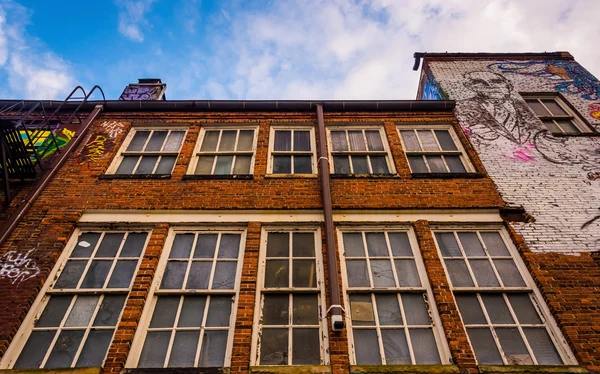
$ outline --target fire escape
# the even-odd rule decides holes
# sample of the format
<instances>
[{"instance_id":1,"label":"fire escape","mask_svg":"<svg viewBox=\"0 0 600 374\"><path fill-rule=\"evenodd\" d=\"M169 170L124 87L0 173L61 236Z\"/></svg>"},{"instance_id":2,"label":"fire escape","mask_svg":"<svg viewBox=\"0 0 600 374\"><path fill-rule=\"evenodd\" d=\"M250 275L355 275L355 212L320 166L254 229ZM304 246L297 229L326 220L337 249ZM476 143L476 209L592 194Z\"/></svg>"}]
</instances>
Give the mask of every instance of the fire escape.
<instances>
[{"instance_id":1,"label":"fire escape","mask_svg":"<svg viewBox=\"0 0 600 374\"><path fill-rule=\"evenodd\" d=\"M88 93L79 85L60 103L49 101L5 101L0 103L0 179L4 193L3 203L6 208L23 185L37 181L44 172L51 168L56 157L75 134L80 135L78 130L91 113L82 109L94 92L98 90L102 96L103 101L107 101L101 88L97 85Z\"/></svg>"}]
</instances>

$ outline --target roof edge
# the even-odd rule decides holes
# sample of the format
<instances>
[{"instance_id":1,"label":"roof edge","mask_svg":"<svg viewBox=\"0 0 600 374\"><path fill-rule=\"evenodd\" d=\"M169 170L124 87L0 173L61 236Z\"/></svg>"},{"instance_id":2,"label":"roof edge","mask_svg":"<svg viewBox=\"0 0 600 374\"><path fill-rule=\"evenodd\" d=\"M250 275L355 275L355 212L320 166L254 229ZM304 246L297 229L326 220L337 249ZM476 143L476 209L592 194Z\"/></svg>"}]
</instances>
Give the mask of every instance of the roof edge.
<instances>
[{"instance_id":1,"label":"roof edge","mask_svg":"<svg viewBox=\"0 0 600 374\"><path fill-rule=\"evenodd\" d=\"M559 51L555 52L536 52L514 53L502 53L480 52L475 53L459 52L430 53L428 52L415 52L414 57L421 57L426 60L473 60L500 59L523 60L546 60L550 59L561 60L574 60L574 57L568 51Z\"/></svg>"}]
</instances>

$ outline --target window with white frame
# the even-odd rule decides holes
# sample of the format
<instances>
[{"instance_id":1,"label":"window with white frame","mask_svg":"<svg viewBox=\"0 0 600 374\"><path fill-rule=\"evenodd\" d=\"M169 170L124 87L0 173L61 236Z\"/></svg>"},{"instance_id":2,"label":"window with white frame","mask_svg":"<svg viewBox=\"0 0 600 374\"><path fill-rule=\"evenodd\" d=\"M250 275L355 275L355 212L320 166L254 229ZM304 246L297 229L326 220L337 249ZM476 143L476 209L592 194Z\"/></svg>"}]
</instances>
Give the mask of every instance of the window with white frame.
<instances>
[{"instance_id":1,"label":"window with white frame","mask_svg":"<svg viewBox=\"0 0 600 374\"><path fill-rule=\"evenodd\" d=\"M327 350L326 318L321 319L324 314L323 273L319 230L292 230L277 229L263 232L263 240L261 248L261 266L259 274L259 295L257 299L257 310L255 323L257 327L253 344L253 363L257 365L313 365L328 364Z\"/></svg>"},{"instance_id":2,"label":"window with white frame","mask_svg":"<svg viewBox=\"0 0 600 374\"><path fill-rule=\"evenodd\" d=\"M454 292L455 299L478 363L483 364L531 365L536 364L543 365L562 364L569 360L564 347L557 343L556 330L546 309L523 265L512 247L499 230L435 230L435 238Z\"/></svg>"},{"instance_id":3,"label":"window with white frame","mask_svg":"<svg viewBox=\"0 0 600 374\"><path fill-rule=\"evenodd\" d=\"M310 174L315 173L315 166L314 153L316 148L314 138L314 127L290 127L272 126L270 134L270 172L274 174Z\"/></svg>"},{"instance_id":4,"label":"window with white frame","mask_svg":"<svg viewBox=\"0 0 600 374\"><path fill-rule=\"evenodd\" d=\"M569 108L565 102L558 95L534 95L522 94L522 96L529 107L542 122L551 133L560 134L578 134L584 132L589 132L585 125L575 112Z\"/></svg>"},{"instance_id":5,"label":"window with white frame","mask_svg":"<svg viewBox=\"0 0 600 374\"><path fill-rule=\"evenodd\" d=\"M398 126L404 151L406 155L412 173L465 173L473 170L468 160L467 156L451 126L447 125L407 126Z\"/></svg>"},{"instance_id":6,"label":"window with white frame","mask_svg":"<svg viewBox=\"0 0 600 374\"><path fill-rule=\"evenodd\" d=\"M342 246L346 304L349 337L351 349L351 363L359 365L440 364L447 361L447 347L439 323L434 322L438 313L432 309L432 295L420 256L411 243L408 231L378 230L342 229L340 233Z\"/></svg>"},{"instance_id":7,"label":"window with white frame","mask_svg":"<svg viewBox=\"0 0 600 374\"><path fill-rule=\"evenodd\" d=\"M189 168L188 174L204 175L245 175L252 174L254 157L254 152L256 145L256 126L251 127L227 128L202 128L194 153L195 157Z\"/></svg>"},{"instance_id":8,"label":"window with white frame","mask_svg":"<svg viewBox=\"0 0 600 374\"><path fill-rule=\"evenodd\" d=\"M216 230L189 231L179 230L173 232L171 245L166 247L159 264L159 269L146 307L133 346L127 366L145 368L188 367L220 367L229 366L235 316L235 306L237 302L244 244L244 232L240 230Z\"/></svg>"},{"instance_id":9,"label":"window with white frame","mask_svg":"<svg viewBox=\"0 0 600 374\"><path fill-rule=\"evenodd\" d=\"M330 142L330 152L333 159L333 173L338 174L388 174L393 173L393 168L385 133L383 127L375 127L371 128L329 128Z\"/></svg>"},{"instance_id":10,"label":"window with white frame","mask_svg":"<svg viewBox=\"0 0 600 374\"><path fill-rule=\"evenodd\" d=\"M145 175L151 174L164 175L171 174L175 164L184 138L186 133L185 129L180 128L176 129L152 128L135 127L130 132L125 140L117 157L109 170L109 174L126 175L138 174Z\"/></svg>"},{"instance_id":11,"label":"window with white frame","mask_svg":"<svg viewBox=\"0 0 600 374\"><path fill-rule=\"evenodd\" d=\"M119 320L136 271L149 236L147 232L101 232L87 231L80 234L74 247L59 272L52 280L37 308L31 308L35 315L32 325L23 327L28 330L13 341L16 354L9 355L12 360L7 366L14 369L29 368L46 368L97 367L102 366Z\"/></svg>"}]
</instances>

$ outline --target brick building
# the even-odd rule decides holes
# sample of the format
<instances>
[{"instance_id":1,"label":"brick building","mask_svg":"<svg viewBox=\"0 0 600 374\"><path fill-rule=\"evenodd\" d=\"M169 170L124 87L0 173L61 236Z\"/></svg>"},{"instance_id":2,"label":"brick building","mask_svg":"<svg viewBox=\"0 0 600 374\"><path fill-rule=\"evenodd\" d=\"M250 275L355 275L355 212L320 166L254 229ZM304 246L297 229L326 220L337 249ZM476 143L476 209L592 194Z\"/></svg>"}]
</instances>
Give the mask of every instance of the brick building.
<instances>
[{"instance_id":1,"label":"brick building","mask_svg":"<svg viewBox=\"0 0 600 374\"><path fill-rule=\"evenodd\" d=\"M230 372L234 373L463 372L587 372L600 363L597 300L600 272L589 251L578 255L533 251L521 221L529 214L499 192L454 114L454 101L167 101L162 88L128 88L120 101L84 102L78 110L83 119L63 151L50 181L22 188L5 214L7 234L0 250L0 370L33 372L37 369L71 368L81 372ZM56 103L42 102L51 109Z\"/></svg>"}]
</instances>

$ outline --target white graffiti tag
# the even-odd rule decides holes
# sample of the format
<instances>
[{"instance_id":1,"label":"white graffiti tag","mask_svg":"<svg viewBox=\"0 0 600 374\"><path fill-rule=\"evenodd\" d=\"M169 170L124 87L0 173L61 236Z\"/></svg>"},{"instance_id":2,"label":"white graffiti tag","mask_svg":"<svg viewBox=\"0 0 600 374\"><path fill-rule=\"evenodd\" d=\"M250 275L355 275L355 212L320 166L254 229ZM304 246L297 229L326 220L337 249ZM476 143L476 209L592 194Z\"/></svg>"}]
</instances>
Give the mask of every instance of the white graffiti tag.
<instances>
[{"instance_id":1,"label":"white graffiti tag","mask_svg":"<svg viewBox=\"0 0 600 374\"><path fill-rule=\"evenodd\" d=\"M101 125L109 136L112 138L114 138L123 132L124 126L122 123L115 121L106 121L101 124Z\"/></svg>"},{"instance_id":2,"label":"white graffiti tag","mask_svg":"<svg viewBox=\"0 0 600 374\"><path fill-rule=\"evenodd\" d=\"M31 278L39 274L40 271L35 261L31 258L29 256L33 249L25 253L17 253L17 251L9 251L0 258L0 278L7 278L11 280L13 284L18 283Z\"/></svg>"}]
</instances>

